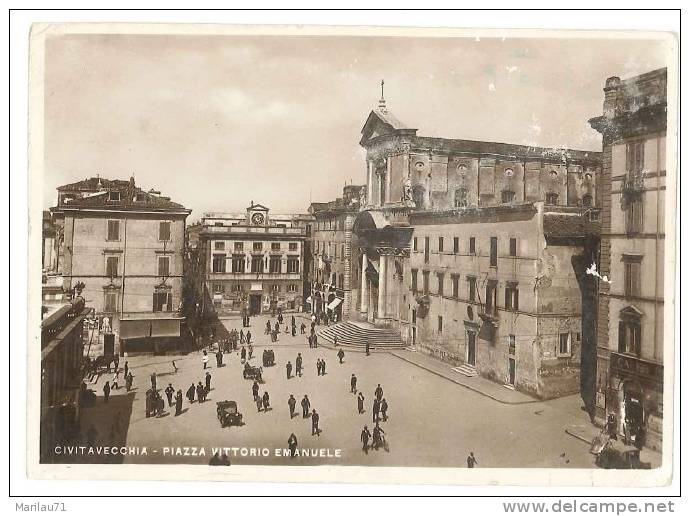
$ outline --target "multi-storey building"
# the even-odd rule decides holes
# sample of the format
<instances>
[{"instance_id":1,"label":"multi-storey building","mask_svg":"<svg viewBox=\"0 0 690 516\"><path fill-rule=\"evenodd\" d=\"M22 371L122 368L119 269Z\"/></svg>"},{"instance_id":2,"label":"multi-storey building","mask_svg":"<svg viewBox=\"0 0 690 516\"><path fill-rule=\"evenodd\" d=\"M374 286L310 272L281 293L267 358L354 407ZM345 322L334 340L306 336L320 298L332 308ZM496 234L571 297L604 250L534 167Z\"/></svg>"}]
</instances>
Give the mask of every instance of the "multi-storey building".
<instances>
[{"instance_id":1,"label":"multi-storey building","mask_svg":"<svg viewBox=\"0 0 690 516\"><path fill-rule=\"evenodd\" d=\"M360 288L359 305L362 316L374 324L398 328L406 342L464 368L469 375L477 373L544 398L578 391L582 352L594 363L595 337L593 322L583 332L582 294L578 281L584 274L586 263L596 259L599 152L541 148L498 143L423 137L391 115L382 99L378 109L371 112L362 131L361 145L366 149L368 175L366 204L353 225L362 252L359 266Z\"/></svg>"},{"instance_id":2,"label":"multi-storey building","mask_svg":"<svg viewBox=\"0 0 690 516\"><path fill-rule=\"evenodd\" d=\"M220 213L206 213L202 219L198 247L204 258L204 278L205 286L217 314L242 313L253 315L269 312L301 310L303 301L304 245L307 230L306 221L310 217L291 215L269 215L269 208L252 202L244 214Z\"/></svg>"},{"instance_id":3,"label":"multi-storey building","mask_svg":"<svg viewBox=\"0 0 690 516\"><path fill-rule=\"evenodd\" d=\"M603 135L602 193L603 191L600 273L609 277L611 282L601 282L598 317L598 416L602 420L609 414L616 414L620 432L635 436L641 428L649 446L660 450L663 418L664 300L665 190L666 186L667 70L663 68L624 80L614 77L607 78L604 90L603 115L590 120L591 125Z\"/></svg>"},{"instance_id":4,"label":"multi-storey building","mask_svg":"<svg viewBox=\"0 0 690 516\"><path fill-rule=\"evenodd\" d=\"M312 266L310 270L312 309L315 313L326 312L329 317L340 320L349 318L353 296L356 298L359 286L358 267L352 268L352 263L359 263L359 252L352 229L356 217L360 209L360 200L365 187L356 185L346 185L343 190L343 197L327 203L312 203L308 212L314 216L312 236L310 242L313 255Z\"/></svg>"},{"instance_id":5,"label":"multi-storey building","mask_svg":"<svg viewBox=\"0 0 690 516\"><path fill-rule=\"evenodd\" d=\"M183 320L179 313L185 239L185 221L190 211L154 190L146 192L136 186L133 178L128 181L112 181L93 178L59 188L58 205L51 209L60 233L60 270L65 291L81 291L99 319L105 353L117 349L121 354L139 352L161 352L181 347L181 324Z\"/></svg>"}]
</instances>

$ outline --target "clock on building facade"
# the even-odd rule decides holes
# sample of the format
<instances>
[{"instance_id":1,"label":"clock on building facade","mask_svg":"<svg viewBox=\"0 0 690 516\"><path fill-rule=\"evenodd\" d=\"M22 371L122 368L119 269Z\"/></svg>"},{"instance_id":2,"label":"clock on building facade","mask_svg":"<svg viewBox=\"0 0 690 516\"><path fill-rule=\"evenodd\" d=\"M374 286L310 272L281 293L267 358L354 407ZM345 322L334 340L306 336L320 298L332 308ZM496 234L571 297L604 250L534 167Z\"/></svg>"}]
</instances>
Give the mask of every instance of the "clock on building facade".
<instances>
[{"instance_id":1,"label":"clock on building facade","mask_svg":"<svg viewBox=\"0 0 690 516\"><path fill-rule=\"evenodd\" d=\"M264 214L259 212L256 212L252 214L251 219L252 224L257 225L261 225L263 224L265 219Z\"/></svg>"}]
</instances>

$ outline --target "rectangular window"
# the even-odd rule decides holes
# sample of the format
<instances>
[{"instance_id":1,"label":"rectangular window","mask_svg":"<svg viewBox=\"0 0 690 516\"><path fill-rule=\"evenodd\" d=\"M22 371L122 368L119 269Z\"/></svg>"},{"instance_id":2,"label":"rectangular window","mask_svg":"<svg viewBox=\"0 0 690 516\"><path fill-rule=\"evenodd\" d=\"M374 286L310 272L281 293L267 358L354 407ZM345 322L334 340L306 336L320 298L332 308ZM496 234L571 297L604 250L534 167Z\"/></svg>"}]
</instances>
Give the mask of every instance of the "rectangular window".
<instances>
[{"instance_id":1,"label":"rectangular window","mask_svg":"<svg viewBox=\"0 0 690 516\"><path fill-rule=\"evenodd\" d=\"M158 256L158 276L166 277L170 275L170 256Z\"/></svg>"},{"instance_id":2,"label":"rectangular window","mask_svg":"<svg viewBox=\"0 0 690 516\"><path fill-rule=\"evenodd\" d=\"M287 262L287 272L290 273L298 273L299 271L299 259L295 258L289 258Z\"/></svg>"},{"instance_id":3,"label":"rectangular window","mask_svg":"<svg viewBox=\"0 0 690 516\"><path fill-rule=\"evenodd\" d=\"M237 252L242 252L244 249L243 242L234 242L234 251Z\"/></svg>"},{"instance_id":4,"label":"rectangular window","mask_svg":"<svg viewBox=\"0 0 690 516\"><path fill-rule=\"evenodd\" d=\"M418 274L418 270L416 269L411 269L411 289L413 293L416 293L418 289L417 280Z\"/></svg>"},{"instance_id":5,"label":"rectangular window","mask_svg":"<svg viewBox=\"0 0 690 516\"><path fill-rule=\"evenodd\" d=\"M417 237L413 237L413 251L418 251L418 248Z\"/></svg>"},{"instance_id":6,"label":"rectangular window","mask_svg":"<svg viewBox=\"0 0 690 516\"><path fill-rule=\"evenodd\" d=\"M475 241L475 237L470 237L469 240L469 254L476 254L476 248Z\"/></svg>"},{"instance_id":7,"label":"rectangular window","mask_svg":"<svg viewBox=\"0 0 690 516\"><path fill-rule=\"evenodd\" d=\"M425 237L424 256L424 263L428 263L429 262L430 244L430 239L429 237Z\"/></svg>"},{"instance_id":8,"label":"rectangular window","mask_svg":"<svg viewBox=\"0 0 690 516\"><path fill-rule=\"evenodd\" d=\"M263 243L261 242L254 242L253 245L253 251L257 252L261 252L263 249Z\"/></svg>"},{"instance_id":9,"label":"rectangular window","mask_svg":"<svg viewBox=\"0 0 690 516\"><path fill-rule=\"evenodd\" d=\"M454 254L458 254L459 252L459 237L454 237L453 240L453 252Z\"/></svg>"},{"instance_id":10,"label":"rectangular window","mask_svg":"<svg viewBox=\"0 0 690 516\"><path fill-rule=\"evenodd\" d=\"M159 241L169 241L171 238L171 221L160 221L159 224L159 238L158 236Z\"/></svg>"},{"instance_id":11,"label":"rectangular window","mask_svg":"<svg viewBox=\"0 0 690 516\"><path fill-rule=\"evenodd\" d=\"M502 199L502 203L507 204L507 203L511 203L513 202L515 197L515 193L512 191L506 190L501 193Z\"/></svg>"},{"instance_id":12,"label":"rectangular window","mask_svg":"<svg viewBox=\"0 0 690 516\"><path fill-rule=\"evenodd\" d=\"M280 258L274 258L272 257L269 261L269 272L272 273L280 273L281 271L281 262Z\"/></svg>"},{"instance_id":13,"label":"rectangular window","mask_svg":"<svg viewBox=\"0 0 690 516\"><path fill-rule=\"evenodd\" d=\"M292 251L297 251L298 249L298 244L295 242L290 242L289 245L289 250Z\"/></svg>"},{"instance_id":14,"label":"rectangular window","mask_svg":"<svg viewBox=\"0 0 690 516\"><path fill-rule=\"evenodd\" d=\"M233 288L234 291L239 292L243 291L243 287L242 284L235 284Z\"/></svg>"},{"instance_id":15,"label":"rectangular window","mask_svg":"<svg viewBox=\"0 0 690 516\"><path fill-rule=\"evenodd\" d=\"M497 237L491 237L490 240L490 266L495 267L497 266L497 247L498 249Z\"/></svg>"},{"instance_id":16,"label":"rectangular window","mask_svg":"<svg viewBox=\"0 0 690 516\"><path fill-rule=\"evenodd\" d=\"M467 277L468 284L468 288L469 300L471 301L475 301L476 299L476 277L475 277L469 276L471 277Z\"/></svg>"},{"instance_id":17,"label":"rectangular window","mask_svg":"<svg viewBox=\"0 0 690 516\"><path fill-rule=\"evenodd\" d=\"M516 340L515 335L511 334L509 335L508 344L508 351L509 355L515 355L516 345Z\"/></svg>"},{"instance_id":18,"label":"rectangular window","mask_svg":"<svg viewBox=\"0 0 690 516\"><path fill-rule=\"evenodd\" d=\"M515 257L513 256L517 256L517 243L516 238L510 238L509 243L509 255Z\"/></svg>"},{"instance_id":19,"label":"rectangular window","mask_svg":"<svg viewBox=\"0 0 690 516\"><path fill-rule=\"evenodd\" d=\"M451 274L452 288L452 296L454 299L458 299L459 295L459 276L455 274Z\"/></svg>"},{"instance_id":20,"label":"rectangular window","mask_svg":"<svg viewBox=\"0 0 690 516\"><path fill-rule=\"evenodd\" d=\"M222 284L214 284L213 289L214 293L224 293L225 291L225 286Z\"/></svg>"},{"instance_id":21,"label":"rectangular window","mask_svg":"<svg viewBox=\"0 0 690 516\"><path fill-rule=\"evenodd\" d=\"M619 336L618 351L622 353L631 354L636 356L640 356L641 344L641 324L638 318L629 317L619 321Z\"/></svg>"},{"instance_id":22,"label":"rectangular window","mask_svg":"<svg viewBox=\"0 0 690 516\"><path fill-rule=\"evenodd\" d=\"M271 251L279 251L281 250L281 246L280 242L272 242L271 245Z\"/></svg>"},{"instance_id":23,"label":"rectangular window","mask_svg":"<svg viewBox=\"0 0 690 516\"><path fill-rule=\"evenodd\" d=\"M424 295L428 295L429 291L429 276L430 272L428 271L422 271L423 279L423 293Z\"/></svg>"},{"instance_id":24,"label":"rectangular window","mask_svg":"<svg viewBox=\"0 0 690 516\"><path fill-rule=\"evenodd\" d=\"M443 318L442 316L438 316L438 331L440 334L443 330Z\"/></svg>"},{"instance_id":25,"label":"rectangular window","mask_svg":"<svg viewBox=\"0 0 690 516\"><path fill-rule=\"evenodd\" d=\"M444 252L444 239L443 237L439 237L438 240L438 252L440 253Z\"/></svg>"},{"instance_id":26,"label":"rectangular window","mask_svg":"<svg viewBox=\"0 0 690 516\"><path fill-rule=\"evenodd\" d=\"M120 192L118 191L110 191L109 194L108 200L112 202L119 202L121 199Z\"/></svg>"},{"instance_id":27,"label":"rectangular window","mask_svg":"<svg viewBox=\"0 0 690 516\"><path fill-rule=\"evenodd\" d=\"M641 172L644 168L644 142L640 141L636 142L633 142L626 144L626 172Z\"/></svg>"},{"instance_id":28,"label":"rectangular window","mask_svg":"<svg viewBox=\"0 0 690 516\"><path fill-rule=\"evenodd\" d=\"M107 225L107 241L119 241L120 237L119 235L120 233L119 229L120 229L120 220L108 220Z\"/></svg>"},{"instance_id":29,"label":"rectangular window","mask_svg":"<svg viewBox=\"0 0 690 516\"><path fill-rule=\"evenodd\" d=\"M225 248L225 242L221 241L217 241L215 242L214 243L214 250L224 250Z\"/></svg>"},{"instance_id":30,"label":"rectangular window","mask_svg":"<svg viewBox=\"0 0 690 516\"><path fill-rule=\"evenodd\" d=\"M289 292L293 293L297 291L297 286L293 284L289 284L291 285L288 285L288 292Z\"/></svg>"},{"instance_id":31,"label":"rectangular window","mask_svg":"<svg viewBox=\"0 0 690 516\"><path fill-rule=\"evenodd\" d=\"M172 311L172 294L167 292L154 292L153 297L153 312Z\"/></svg>"},{"instance_id":32,"label":"rectangular window","mask_svg":"<svg viewBox=\"0 0 690 516\"><path fill-rule=\"evenodd\" d=\"M277 285L271 285L271 290L274 292L280 292L280 285L275 284Z\"/></svg>"},{"instance_id":33,"label":"rectangular window","mask_svg":"<svg viewBox=\"0 0 690 516\"><path fill-rule=\"evenodd\" d=\"M438 295L443 297L444 293L444 274L442 273L437 273L438 287Z\"/></svg>"},{"instance_id":34,"label":"rectangular window","mask_svg":"<svg viewBox=\"0 0 690 516\"><path fill-rule=\"evenodd\" d=\"M254 273L262 273L264 269L264 262L263 257L252 257L251 264L251 272Z\"/></svg>"},{"instance_id":35,"label":"rectangular window","mask_svg":"<svg viewBox=\"0 0 690 516\"><path fill-rule=\"evenodd\" d=\"M214 254L212 260L212 269L214 273L226 273L226 258L225 254Z\"/></svg>"},{"instance_id":36,"label":"rectangular window","mask_svg":"<svg viewBox=\"0 0 690 516\"><path fill-rule=\"evenodd\" d=\"M638 297L640 296L641 274L641 257L623 256L624 268L624 294L627 296Z\"/></svg>"},{"instance_id":37,"label":"rectangular window","mask_svg":"<svg viewBox=\"0 0 690 516\"><path fill-rule=\"evenodd\" d=\"M119 276L119 257L115 256L107 256L106 259L106 277L113 278Z\"/></svg>"},{"instance_id":38,"label":"rectangular window","mask_svg":"<svg viewBox=\"0 0 690 516\"><path fill-rule=\"evenodd\" d=\"M235 273L244 273L245 271L245 263L246 265L245 258L242 256L233 256L232 261L232 272Z\"/></svg>"},{"instance_id":39,"label":"rectangular window","mask_svg":"<svg viewBox=\"0 0 690 516\"><path fill-rule=\"evenodd\" d=\"M643 224L643 204L642 199L634 199L629 202L626 211L626 231L628 235L634 235L642 232Z\"/></svg>"},{"instance_id":40,"label":"rectangular window","mask_svg":"<svg viewBox=\"0 0 690 516\"><path fill-rule=\"evenodd\" d=\"M106 292L104 296L104 312L108 312L112 313L117 311L117 292Z\"/></svg>"},{"instance_id":41,"label":"rectangular window","mask_svg":"<svg viewBox=\"0 0 690 516\"><path fill-rule=\"evenodd\" d=\"M519 306L519 292L516 283L508 282L505 291L505 308L508 310L518 310Z\"/></svg>"},{"instance_id":42,"label":"rectangular window","mask_svg":"<svg viewBox=\"0 0 690 516\"><path fill-rule=\"evenodd\" d=\"M570 333L559 333L559 356L568 356L571 354L570 349Z\"/></svg>"}]
</instances>

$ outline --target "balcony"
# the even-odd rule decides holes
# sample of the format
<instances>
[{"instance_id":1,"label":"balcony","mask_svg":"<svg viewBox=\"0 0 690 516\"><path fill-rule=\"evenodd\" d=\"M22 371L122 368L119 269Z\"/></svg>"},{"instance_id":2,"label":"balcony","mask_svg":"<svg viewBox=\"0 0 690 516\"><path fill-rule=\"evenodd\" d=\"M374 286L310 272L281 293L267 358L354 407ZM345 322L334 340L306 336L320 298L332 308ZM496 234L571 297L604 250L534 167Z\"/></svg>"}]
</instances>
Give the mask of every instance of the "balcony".
<instances>
[{"instance_id":1,"label":"balcony","mask_svg":"<svg viewBox=\"0 0 690 516\"><path fill-rule=\"evenodd\" d=\"M644 179L642 171L628 171L623 180L621 190L623 194L628 197L633 197L638 195L642 193L644 189Z\"/></svg>"},{"instance_id":2,"label":"balcony","mask_svg":"<svg viewBox=\"0 0 690 516\"><path fill-rule=\"evenodd\" d=\"M217 272L212 272L208 274L208 280L230 280L239 281L243 280L248 281L274 281L279 280L298 281L302 281L302 274L298 272L296 273L276 273L262 272L258 273L254 272L245 272L239 273L227 272L223 273Z\"/></svg>"},{"instance_id":3,"label":"balcony","mask_svg":"<svg viewBox=\"0 0 690 516\"><path fill-rule=\"evenodd\" d=\"M499 324L499 319L497 307L489 305L482 304L478 312L478 315L483 322L490 325L494 328L497 328Z\"/></svg>"}]
</instances>

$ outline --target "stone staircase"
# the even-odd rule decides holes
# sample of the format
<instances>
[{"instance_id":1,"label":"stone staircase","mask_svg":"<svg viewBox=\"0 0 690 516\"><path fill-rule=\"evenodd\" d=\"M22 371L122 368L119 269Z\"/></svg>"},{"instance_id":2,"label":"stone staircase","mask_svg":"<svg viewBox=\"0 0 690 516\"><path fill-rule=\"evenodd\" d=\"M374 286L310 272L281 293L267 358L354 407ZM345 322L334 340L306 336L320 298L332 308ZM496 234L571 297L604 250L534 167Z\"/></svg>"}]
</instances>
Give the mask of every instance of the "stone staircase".
<instances>
[{"instance_id":1,"label":"stone staircase","mask_svg":"<svg viewBox=\"0 0 690 516\"><path fill-rule=\"evenodd\" d=\"M345 349L364 350L368 341L372 350L404 349L406 347L397 331L392 329L382 328L377 328L368 323L363 323L347 321L320 328L317 333L320 343L324 343L333 344L335 336L337 336L337 345Z\"/></svg>"},{"instance_id":2,"label":"stone staircase","mask_svg":"<svg viewBox=\"0 0 690 516\"><path fill-rule=\"evenodd\" d=\"M452 370L461 374L468 377L475 377L477 376L477 372L475 367L468 364L463 364L457 367L453 367Z\"/></svg>"}]
</instances>

